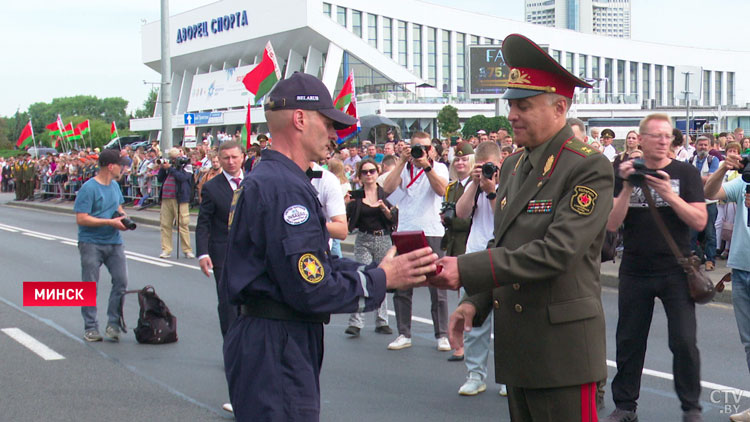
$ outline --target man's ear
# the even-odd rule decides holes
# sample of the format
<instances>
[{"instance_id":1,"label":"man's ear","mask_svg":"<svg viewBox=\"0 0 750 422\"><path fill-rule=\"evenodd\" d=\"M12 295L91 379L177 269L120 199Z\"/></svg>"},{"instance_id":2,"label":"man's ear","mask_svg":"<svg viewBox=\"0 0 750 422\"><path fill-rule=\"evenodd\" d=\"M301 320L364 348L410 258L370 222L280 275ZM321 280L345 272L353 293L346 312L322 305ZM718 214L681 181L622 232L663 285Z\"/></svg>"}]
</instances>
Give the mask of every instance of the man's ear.
<instances>
[{"instance_id":1,"label":"man's ear","mask_svg":"<svg viewBox=\"0 0 750 422\"><path fill-rule=\"evenodd\" d=\"M303 131L306 125L307 121L307 117L304 111L299 109L297 109L292 112L291 118L292 120L292 125L298 130Z\"/></svg>"}]
</instances>

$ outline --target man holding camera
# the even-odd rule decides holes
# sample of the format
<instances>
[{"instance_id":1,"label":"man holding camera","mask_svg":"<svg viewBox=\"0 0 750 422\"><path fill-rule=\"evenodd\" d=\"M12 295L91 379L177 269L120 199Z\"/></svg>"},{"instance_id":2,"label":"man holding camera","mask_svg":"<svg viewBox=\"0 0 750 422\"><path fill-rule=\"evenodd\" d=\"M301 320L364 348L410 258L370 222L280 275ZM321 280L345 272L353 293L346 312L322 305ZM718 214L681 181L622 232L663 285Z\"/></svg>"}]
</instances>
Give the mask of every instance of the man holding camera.
<instances>
[{"instance_id":1,"label":"man holding camera","mask_svg":"<svg viewBox=\"0 0 750 422\"><path fill-rule=\"evenodd\" d=\"M612 382L612 393L617 408L604 420L608 422L637 422L636 408L655 298L660 298L667 314L669 343L673 356L675 390L682 404L683 421L702 421L700 399L700 359L697 347L695 305L689 293L686 274L661 234L652 215L642 190L649 188L656 207L672 237L685 257L690 255L689 237L691 229L701 232L706 224L707 214L700 175L690 164L671 159L668 155L673 131L670 117L664 114L652 114L642 120L639 130L639 140L643 153L643 160L629 160L621 163L616 181L614 205L607 223L607 230L616 231L624 222L623 231L624 249L619 271L618 320L616 335L616 351L617 373Z\"/></svg>"},{"instance_id":2,"label":"man holding camera","mask_svg":"<svg viewBox=\"0 0 750 422\"><path fill-rule=\"evenodd\" d=\"M748 367L750 370L750 221L747 216L750 208L750 156L740 156L729 151L726 158L719 167L708 179L704 187L704 192L707 198L736 203L736 211L727 266L732 269L732 302L740 338L745 350ZM750 408L742 412L730 416L730 420L737 422L750 422ZM742 177L738 177L722 185L726 172L734 168L742 173Z\"/></svg>"},{"instance_id":3,"label":"man holding camera","mask_svg":"<svg viewBox=\"0 0 750 422\"><path fill-rule=\"evenodd\" d=\"M192 166L188 158L182 155L181 150L177 148L173 148L168 151L169 161L163 161L156 178L162 186L161 195L160 225L161 231L161 251L160 258L166 259L170 258L172 250L172 230L175 219L177 220L178 229L182 250L188 259L196 258L191 247L189 233L189 205L191 194L190 180L192 176Z\"/></svg>"},{"instance_id":4,"label":"man holding camera","mask_svg":"<svg viewBox=\"0 0 750 422\"><path fill-rule=\"evenodd\" d=\"M396 192L397 201L391 201L399 207L398 231L424 231L428 243L439 256L443 255L440 245L444 232L439 216L443 195L448 184L449 172L445 165L430 159L431 139L426 132L417 132L412 135L411 146L406 148L400 158L396 167L390 173L384 182L383 188L386 194L390 195ZM399 350L411 346L412 289L395 291L393 298L399 336L387 346L389 350ZM447 291L433 287L429 287L431 302L431 312L438 351L451 351L447 336L448 313L447 304Z\"/></svg>"},{"instance_id":5,"label":"man holding camera","mask_svg":"<svg viewBox=\"0 0 750 422\"><path fill-rule=\"evenodd\" d=\"M77 194L74 206L78 228L78 247L81 259L82 281L94 281L98 285L101 264L106 266L112 278L112 287L109 298L107 311L108 319L105 335L113 341L118 341L120 336L122 315L121 301L127 286L127 270L122 237L119 231L126 231L128 221L121 206L124 201L120 187L116 180L120 177L123 166L127 163L116 150L106 149L98 157L100 170L96 176L84 183ZM84 340L91 342L101 341L102 337L98 331L97 306L81 307L85 327Z\"/></svg>"}]
</instances>

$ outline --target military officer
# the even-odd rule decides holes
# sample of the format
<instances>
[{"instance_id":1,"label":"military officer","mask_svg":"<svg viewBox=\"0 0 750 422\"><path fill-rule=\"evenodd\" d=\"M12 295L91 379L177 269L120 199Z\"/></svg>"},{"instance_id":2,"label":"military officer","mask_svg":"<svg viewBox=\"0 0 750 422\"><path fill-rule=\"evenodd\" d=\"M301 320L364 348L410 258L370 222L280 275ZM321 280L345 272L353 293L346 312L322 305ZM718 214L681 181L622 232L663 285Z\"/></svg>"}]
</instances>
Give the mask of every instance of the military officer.
<instances>
[{"instance_id":1,"label":"military officer","mask_svg":"<svg viewBox=\"0 0 750 422\"><path fill-rule=\"evenodd\" d=\"M446 232L443 238L443 248L448 256L458 256L464 253L471 223L471 218L457 218L455 215L455 208L456 204L463 193L464 189L470 178L470 174L474 166L474 150L470 143L466 142L462 142L458 147L450 168L451 179L455 179L446 187L443 210L441 214L441 218L446 229Z\"/></svg>"},{"instance_id":2,"label":"military officer","mask_svg":"<svg viewBox=\"0 0 750 422\"><path fill-rule=\"evenodd\" d=\"M24 185L24 190L23 195L25 200L30 201L34 201L34 192L36 180L36 162L31 160L31 156L28 152L25 155L25 163L22 169L22 173L21 178Z\"/></svg>"},{"instance_id":3,"label":"military officer","mask_svg":"<svg viewBox=\"0 0 750 422\"><path fill-rule=\"evenodd\" d=\"M323 356L323 324L328 322L330 314L368 311L378 308L384 299L386 289L407 289L424 282L426 274L436 269L437 256L428 247L396 257L393 247L381 262L365 266L351 260L336 258L330 254L325 219L315 190L309 180L310 162L325 159L329 142L338 138L334 129L351 126L357 120L334 108L328 89L315 76L297 72L290 78L280 81L268 97L265 107L265 115L274 141L273 148L262 152L262 159L235 192L229 218L230 231L223 280L230 302L240 306L241 314L228 330L224 344L225 367L231 401L237 421L318 421L320 408L319 374Z\"/></svg>"},{"instance_id":4,"label":"military officer","mask_svg":"<svg viewBox=\"0 0 750 422\"><path fill-rule=\"evenodd\" d=\"M26 160L24 155L20 155L13 168L12 175L14 182L15 196L15 200L19 201L24 199L23 195L23 191L22 174L23 166Z\"/></svg>"},{"instance_id":5,"label":"military officer","mask_svg":"<svg viewBox=\"0 0 750 422\"><path fill-rule=\"evenodd\" d=\"M613 177L610 163L605 157L575 138L565 119L576 87L592 87L567 71L533 42L522 35L512 34L505 38L502 48L504 58L511 68L506 98L509 104L509 118L518 144L525 149L506 158L500 174L494 220L494 237L487 250L457 257L445 257L437 262L444 267L440 274L428 281L435 286L455 289L462 285L468 294L451 317L449 332L452 344L461 345L463 332L481 324L494 307L496 381L508 385L510 415L512 421L587 421L596 418L596 382L606 377L604 316L600 296L600 253L613 196Z\"/></svg>"}]
</instances>

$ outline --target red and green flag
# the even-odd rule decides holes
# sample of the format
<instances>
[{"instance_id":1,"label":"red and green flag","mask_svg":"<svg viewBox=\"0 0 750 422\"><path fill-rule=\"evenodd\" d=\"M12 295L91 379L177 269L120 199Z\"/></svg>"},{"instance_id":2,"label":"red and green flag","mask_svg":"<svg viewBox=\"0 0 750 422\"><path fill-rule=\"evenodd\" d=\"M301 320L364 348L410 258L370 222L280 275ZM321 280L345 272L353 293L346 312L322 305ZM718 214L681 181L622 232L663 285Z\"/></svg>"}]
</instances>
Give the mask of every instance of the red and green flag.
<instances>
[{"instance_id":1,"label":"red and green flag","mask_svg":"<svg viewBox=\"0 0 750 422\"><path fill-rule=\"evenodd\" d=\"M46 129L50 130L49 135L52 136L62 136L62 135L64 131L63 126L64 126L61 119L59 113L56 121L46 126Z\"/></svg>"},{"instance_id":2,"label":"red and green flag","mask_svg":"<svg viewBox=\"0 0 750 422\"><path fill-rule=\"evenodd\" d=\"M88 133L90 133L90 126L89 121L88 119L76 126L77 129L80 133L80 135L84 135Z\"/></svg>"},{"instance_id":3,"label":"red and green flag","mask_svg":"<svg viewBox=\"0 0 750 422\"><path fill-rule=\"evenodd\" d=\"M66 138L66 139L74 135L74 130L72 122L69 122L63 129L63 134Z\"/></svg>"},{"instance_id":4,"label":"red and green flag","mask_svg":"<svg viewBox=\"0 0 750 422\"><path fill-rule=\"evenodd\" d=\"M352 70L334 101L334 107L358 119L356 106L355 88L353 70ZM356 124L344 129L336 131L338 136L337 143L342 144L361 131L359 119Z\"/></svg>"},{"instance_id":5,"label":"red and green flag","mask_svg":"<svg viewBox=\"0 0 750 422\"><path fill-rule=\"evenodd\" d=\"M30 120L24 127L22 131L16 144L17 147L22 148L26 148L33 140L33 129Z\"/></svg>"},{"instance_id":6,"label":"red and green flag","mask_svg":"<svg viewBox=\"0 0 750 422\"><path fill-rule=\"evenodd\" d=\"M73 141L82 139L81 133L77 126L76 128L73 129L73 135L69 136L67 139L71 141Z\"/></svg>"},{"instance_id":7,"label":"red and green flag","mask_svg":"<svg viewBox=\"0 0 750 422\"><path fill-rule=\"evenodd\" d=\"M119 136L115 122L114 121L111 123L110 132L110 139L113 140L119 137Z\"/></svg>"},{"instance_id":8,"label":"red and green flag","mask_svg":"<svg viewBox=\"0 0 750 422\"><path fill-rule=\"evenodd\" d=\"M273 87L281 78L281 72L273 49L269 40L264 50L263 57L260 63L255 66L251 71L247 73L243 79L243 83L248 91L256 95L253 103L256 103L265 95L270 92Z\"/></svg>"}]
</instances>

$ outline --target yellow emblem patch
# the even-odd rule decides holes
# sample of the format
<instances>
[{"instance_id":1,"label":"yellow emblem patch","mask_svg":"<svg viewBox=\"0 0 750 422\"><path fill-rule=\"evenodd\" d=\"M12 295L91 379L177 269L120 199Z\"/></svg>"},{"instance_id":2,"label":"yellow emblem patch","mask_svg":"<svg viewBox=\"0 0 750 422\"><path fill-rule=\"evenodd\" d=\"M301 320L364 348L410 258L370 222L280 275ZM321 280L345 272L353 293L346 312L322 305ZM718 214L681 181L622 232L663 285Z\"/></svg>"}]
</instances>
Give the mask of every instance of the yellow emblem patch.
<instances>
[{"instance_id":1,"label":"yellow emblem patch","mask_svg":"<svg viewBox=\"0 0 750 422\"><path fill-rule=\"evenodd\" d=\"M324 267L318 258L312 254L308 253L301 256L298 262L299 273L303 279L312 284L318 284L324 277Z\"/></svg>"},{"instance_id":2,"label":"yellow emblem patch","mask_svg":"<svg viewBox=\"0 0 750 422\"><path fill-rule=\"evenodd\" d=\"M595 201L598 195L593 189L583 186L575 186L573 196L572 195L570 206L573 211L582 216L588 216L593 212L595 205Z\"/></svg>"},{"instance_id":3,"label":"yellow emblem patch","mask_svg":"<svg viewBox=\"0 0 750 422\"><path fill-rule=\"evenodd\" d=\"M240 195L243 189L242 185L234 191L232 199L230 206L230 210L228 218L228 227L231 229L232 224L235 211Z\"/></svg>"}]
</instances>

